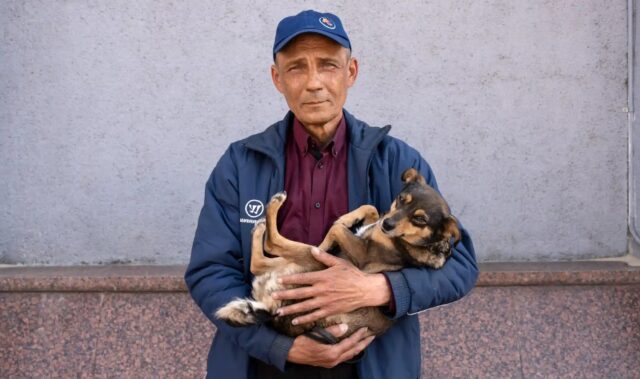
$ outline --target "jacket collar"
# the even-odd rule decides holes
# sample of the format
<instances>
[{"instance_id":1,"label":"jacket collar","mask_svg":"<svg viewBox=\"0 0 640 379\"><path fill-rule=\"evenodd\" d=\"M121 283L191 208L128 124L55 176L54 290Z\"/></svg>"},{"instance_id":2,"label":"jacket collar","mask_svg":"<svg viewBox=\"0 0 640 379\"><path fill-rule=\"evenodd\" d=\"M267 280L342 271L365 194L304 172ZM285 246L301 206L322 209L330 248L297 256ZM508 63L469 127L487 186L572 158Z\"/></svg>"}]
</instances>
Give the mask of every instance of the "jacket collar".
<instances>
[{"instance_id":1,"label":"jacket collar","mask_svg":"<svg viewBox=\"0 0 640 379\"><path fill-rule=\"evenodd\" d=\"M390 124L384 127L371 127L359 120L343 109L349 135L348 166L348 196L349 212L360 206L371 202L369 190L370 186L368 173L371 160L373 156L373 151L387 134L391 128ZM275 180L271 181L269 191L271 196L284 188L285 152L286 137L288 128L292 125L294 115L289 111L283 120L272 125L263 132L249 137L245 140L244 147L257 151L270 157L276 165Z\"/></svg>"},{"instance_id":2,"label":"jacket collar","mask_svg":"<svg viewBox=\"0 0 640 379\"><path fill-rule=\"evenodd\" d=\"M263 153L275 159L283 157L285 152L285 146L287 131L292 124L294 118L293 114L290 110L282 120L272 125L263 132L249 137L244 141L246 147ZM343 108L343 111L349 134L349 142L352 147L363 150L372 150L384 137L389 131L392 126L388 125L382 128L369 126L365 123L357 119Z\"/></svg>"}]
</instances>

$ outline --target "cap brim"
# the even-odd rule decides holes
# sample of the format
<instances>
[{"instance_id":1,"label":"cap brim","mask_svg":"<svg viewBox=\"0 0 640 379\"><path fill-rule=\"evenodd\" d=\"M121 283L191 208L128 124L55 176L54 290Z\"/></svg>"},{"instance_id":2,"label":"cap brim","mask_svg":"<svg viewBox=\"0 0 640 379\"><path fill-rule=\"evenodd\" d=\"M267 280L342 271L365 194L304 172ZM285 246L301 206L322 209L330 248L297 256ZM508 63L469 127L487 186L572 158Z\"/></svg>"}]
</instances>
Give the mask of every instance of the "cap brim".
<instances>
[{"instance_id":1,"label":"cap brim","mask_svg":"<svg viewBox=\"0 0 640 379\"><path fill-rule=\"evenodd\" d=\"M351 49L350 42L346 39L338 35L323 31L313 28L309 28L300 30L288 37L278 43L274 48L273 54L275 59L276 53L283 49L286 44L296 37L302 34L309 33L313 33L322 35L333 40L346 48Z\"/></svg>"}]
</instances>

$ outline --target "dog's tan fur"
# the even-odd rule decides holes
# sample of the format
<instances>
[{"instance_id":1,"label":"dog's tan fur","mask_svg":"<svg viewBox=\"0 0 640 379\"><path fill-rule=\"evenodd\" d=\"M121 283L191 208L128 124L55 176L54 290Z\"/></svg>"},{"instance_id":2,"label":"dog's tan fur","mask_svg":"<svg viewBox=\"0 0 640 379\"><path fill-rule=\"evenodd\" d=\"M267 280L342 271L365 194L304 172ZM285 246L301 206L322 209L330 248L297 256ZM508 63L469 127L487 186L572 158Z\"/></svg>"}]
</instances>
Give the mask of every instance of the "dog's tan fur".
<instances>
[{"instance_id":1,"label":"dog's tan fur","mask_svg":"<svg viewBox=\"0 0 640 379\"><path fill-rule=\"evenodd\" d=\"M437 269L442 267L451 253L450 239L454 238L456 244L460 240L460 234L456 220L450 213L449 207L441 196L432 188L427 185L423 177L414 169L409 169L401 176L406 185L391 206L390 210L381 220L374 206L365 205L339 218L330 229L319 248L325 251L339 248L339 256L350 261L363 272L372 273L398 270L408 266L425 266ZM311 255L312 246L289 240L279 234L276 223L278 211L286 199L285 193L278 193L271 198L266 210L266 218L257 223L252 233L251 271L256 276L253 283L253 299L236 299L217 311L215 315L233 325L246 325L256 323L266 316L277 330L290 336L300 335L316 326L325 327L340 323L348 324L349 329L342 338L367 325L370 334L380 335L393 323L378 307L361 308L349 313L328 317L310 325L292 325L291 321L295 316L275 316L275 310L292 302L272 299L271 293L291 287L278 284L277 278L284 275L321 270L326 268ZM357 233L352 233L351 228L358 224L362 225ZM265 256L265 249L271 256Z\"/></svg>"}]
</instances>

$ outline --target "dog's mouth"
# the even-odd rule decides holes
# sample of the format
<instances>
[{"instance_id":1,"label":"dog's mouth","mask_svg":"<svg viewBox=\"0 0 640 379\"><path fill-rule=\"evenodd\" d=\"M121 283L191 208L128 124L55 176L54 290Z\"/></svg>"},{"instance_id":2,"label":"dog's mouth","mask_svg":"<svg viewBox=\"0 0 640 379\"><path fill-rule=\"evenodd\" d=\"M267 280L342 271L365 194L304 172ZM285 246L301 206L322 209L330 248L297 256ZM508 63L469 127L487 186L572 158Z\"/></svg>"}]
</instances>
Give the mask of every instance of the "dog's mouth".
<instances>
[{"instance_id":1,"label":"dog's mouth","mask_svg":"<svg viewBox=\"0 0 640 379\"><path fill-rule=\"evenodd\" d=\"M400 238L404 236L404 233L398 234L393 233L397 231L396 229L387 230L381 225L380 230L386 235L390 237L396 238Z\"/></svg>"}]
</instances>

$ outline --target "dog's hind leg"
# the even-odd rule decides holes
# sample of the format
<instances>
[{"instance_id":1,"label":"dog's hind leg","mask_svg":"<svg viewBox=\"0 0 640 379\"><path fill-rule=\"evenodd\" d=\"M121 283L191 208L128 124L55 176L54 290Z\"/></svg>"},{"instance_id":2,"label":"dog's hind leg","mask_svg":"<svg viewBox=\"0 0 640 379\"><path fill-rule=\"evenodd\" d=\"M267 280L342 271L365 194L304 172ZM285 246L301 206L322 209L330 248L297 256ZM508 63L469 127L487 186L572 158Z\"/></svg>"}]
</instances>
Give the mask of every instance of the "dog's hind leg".
<instances>
[{"instance_id":1,"label":"dog's hind leg","mask_svg":"<svg viewBox=\"0 0 640 379\"><path fill-rule=\"evenodd\" d=\"M244 326L264 322L272 319L273 312L277 309L278 305L272 302L265 302L264 299L258 296L255 300L247 298L237 298L231 301L216 311L215 316L233 326ZM284 258L278 257L271 258L264 256L263 243L266 227L266 221L262 218L256 224L252 231L252 244L250 270L256 277L253 284L254 292L255 297L256 285L256 281L265 280L270 280L263 275L276 270L289 264Z\"/></svg>"},{"instance_id":2,"label":"dog's hind leg","mask_svg":"<svg viewBox=\"0 0 640 379\"><path fill-rule=\"evenodd\" d=\"M286 199L286 195L283 191L274 195L271 199L266 208L266 238L264 243L264 247L268 253L310 268L315 267L323 267L313 257L310 253L312 246L302 243L290 240L281 235L277 228L277 215L280 208Z\"/></svg>"},{"instance_id":3,"label":"dog's hind leg","mask_svg":"<svg viewBox=\"0 0 640 379\"><path fill-rule=\"evenodd\" d=\"M263 273L272 271L287 264L286 259L279 257L272 258L264 256L263 243L266 227L266 223L264 219L260 219L256 224L252 231L252 243L250 269L255 276L263 274Z\"/></svg>"}]
</instances>

